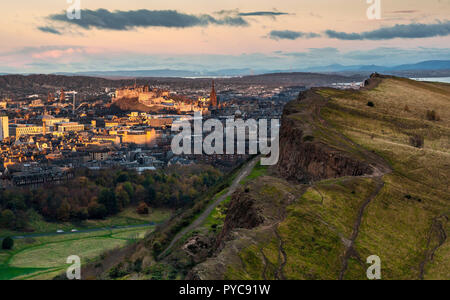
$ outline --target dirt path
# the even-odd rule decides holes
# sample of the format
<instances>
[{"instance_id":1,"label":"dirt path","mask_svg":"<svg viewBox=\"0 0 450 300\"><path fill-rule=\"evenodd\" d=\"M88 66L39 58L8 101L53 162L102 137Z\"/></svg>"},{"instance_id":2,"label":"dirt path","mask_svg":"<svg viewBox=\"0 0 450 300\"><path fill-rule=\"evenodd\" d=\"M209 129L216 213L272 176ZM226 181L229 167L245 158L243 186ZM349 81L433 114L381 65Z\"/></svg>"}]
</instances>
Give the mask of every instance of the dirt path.
<instances>
[{"instance_id":1,"label":"dirt path","mask_svg":"<svg viewBox=\"0 0 450 300\"><path fill-rule=\"evenodd\" d=\"M259 250L263 258L264 266L263 270L262 275L263 280L268 280L267 277L267 271L269 264L269 262L267 258L264 253L262 248L259 249Z\"/></svg>"},{"instance_id":2,"label":"dirt path","mask_svg":"<svg viewBox=\"0 0 450 300\"><path fill-rule=\"evenodd\" d=\"M427 241L427 249L425 252L425 256L424 260L420 263L419 270L420 270L419 277L422 280L424 280L425 271L426 265L432 261L437 250L446 242L447 238L446 232L443 223L448 221L448 217L445 215L438 217L434 219L432 224L430 230ZM433 237L434 234L437 239L437 243L434 247L430 248Z\"/></svg>"},{"instance_id":3,"label":"dirt path","mask_svg":"<svg viewBox=\"0 0 450 300\"><path fill-rule=\"evenodd\" d=\"M275 234L279 241L279 258L281 262L280 263L278 270L277 270L275 275L278 280L286 280L284 273L284 266L286 265L287 261L287 255L284 249L284 243L278 231L277 225L274 229Z\"/></svg>"},{"instance_id":4,"label":"dirt path","mask_svg":"<svg viewBox=\"0 0 450 300\"><path fill-rule=\"evenodd\" d=\"M379 177L373 177L377 185L375 189L363 203L359 210L357 218L353 227L353 231L352 235L350 239L350 243L346 249L344 253L344 257L343 258L341 271L339 276L339 280L343 280L346 271L348 266L348 262L349 258L355 254L354 244L359 234L360 227L364 213L367 207L370 203L379 193L384 186L384 183L381 176Z\"/></svg>"},{"instance_id":5,"label":"dirt path","mask_svg":"<svg viewBox=\"0 0 450 300\"><path fill-rule=\"evenodd\" d=\"M186 227L175 236L169 245L158 257L159 260L166 255L169 251L184 235L193 230L203 223L207 217L211 214L214 209L236 191L240 184L243 179L250 175L251 172L257 163L260 159L260 157L256 157L245 166L241 169L235 180L233 182L228 189L227 193L221 196L213 203L206 208L203 213L188 226Z\"/></svg>"}]
</instances>

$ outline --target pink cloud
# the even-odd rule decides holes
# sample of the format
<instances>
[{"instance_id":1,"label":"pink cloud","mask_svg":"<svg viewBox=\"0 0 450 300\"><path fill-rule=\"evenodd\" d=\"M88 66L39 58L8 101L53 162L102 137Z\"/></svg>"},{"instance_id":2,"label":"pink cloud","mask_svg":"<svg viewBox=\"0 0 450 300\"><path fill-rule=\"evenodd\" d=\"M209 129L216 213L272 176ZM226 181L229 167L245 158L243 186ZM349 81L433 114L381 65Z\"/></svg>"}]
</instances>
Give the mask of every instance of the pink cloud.
<instances>
[{"instance_id":1,"label":"pink cloud","mask_svg":"<svg viewBox=\"0 0 450 300\"><path fill-rule=\"evenodd\" d=\"M61 50L51 50L32 54L32 57L36 59L55 59L74 55L75 54L80 54L84 53L84 50L80 48L67 48L69 49Z\"/></svg>"}]
</instances>

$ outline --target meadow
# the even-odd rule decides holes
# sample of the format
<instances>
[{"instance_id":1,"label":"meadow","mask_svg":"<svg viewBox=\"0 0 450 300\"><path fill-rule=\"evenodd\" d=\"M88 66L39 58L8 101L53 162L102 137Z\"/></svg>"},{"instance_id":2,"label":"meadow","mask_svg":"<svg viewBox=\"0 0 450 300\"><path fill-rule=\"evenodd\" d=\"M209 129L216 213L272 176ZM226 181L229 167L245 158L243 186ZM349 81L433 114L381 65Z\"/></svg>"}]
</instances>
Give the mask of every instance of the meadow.
<instances>
[{"instance_id":1,"label":"meadow","mask_svg":"<svg viewBox=\"0 0 450 300\"><path fill-rule=\"evenodd\" d=\"M104 220L88 221L82 224L62 223L49 223L40 219L34 220L35 228L42 230L29 234L14 232L2 232L16 235L14 248L10 251L0 250L0 280L38 280L51 279L58 275L63 274L68 266L66 262L67 257L74 255L79 256L83 264L92 262L100 258L104 252L114 249L123 247L143 239L146 233L150 232L154 229L154 225L165 220L171 215L171 211L162 209L154 210L148 215L139 215L130 207L116 216ZM64 230L65 233L57 234L56 229ZM78 232L70 232L72 228L77 228ZM90 232L83 232L83 230L93 230Z\"/></svg>"}]
</instances>

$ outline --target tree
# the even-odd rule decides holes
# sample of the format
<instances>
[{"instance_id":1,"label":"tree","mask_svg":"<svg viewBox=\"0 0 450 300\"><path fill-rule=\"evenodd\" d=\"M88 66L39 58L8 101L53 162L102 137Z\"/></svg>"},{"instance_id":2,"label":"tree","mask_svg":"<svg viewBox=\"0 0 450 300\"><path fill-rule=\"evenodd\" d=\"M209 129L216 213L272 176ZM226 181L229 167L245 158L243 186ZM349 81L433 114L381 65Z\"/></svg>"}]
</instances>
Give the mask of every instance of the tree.
<instances>
[{"instance_id":1,"label":"tree","mask_svg":"<svg viewBox=\"0 0 450 300\"><path fill-rule=\"evenodd\" d=\"M145 215L149 214L149 208L145 202L140 202L137 208L137 212L138 214Z\"/></svg>"},{"instance_id":2,"label":"tree","mask_svg":"<svg viewBox=\"0 0 450 300\"><path fill-rule=\"evenodd\" d=\"M126 190L124 189L123 185L119 185L115 190L115 195L116 201L120 206L121 208L125 208L130 202L130 197Z\"/></svg>"},{"instance_id":3,"label":"tree","mask_svg":"<svg viewBox=\"0 0 450 300\"><path fill-rule=\"evenodd\" d=\"M95 203L97 202L94 202L90 204L88 208L89 218L96 219L102 219L106 217L107 215L107 210L105 206L106 205Z\"/></svg>"},{"instance_id":4,"label":"tree","mask_svg":"<svg viewBox=\"0 0 450 300\"><path fill-rule=\"evenodd\" d=\"M3 239L2 244L2 249L5 250L11 250L13 248L14 244L14 240L10 237L7 237Z\"/></svg>"},{"instance_id":5,"label":"tree","mask_svg":"<svg viewBox=\"0 0 450 300\"><path fill-rule=\"evenodd\" d=\"M129 180L129 177L127 173L123 172L121 172L118 176L116 181L117 183L121 183L125 182Z\"/></svg>"},{"instance_id":6,"label":"tree","mask_svg":"<svg viewBox=\"0 0 450 300\"><path fill-rule=\"evenodd\" d=\"M61 203L59 208L57 210L57 217L59 221L69 221L70 217L71 208L68 202L64 199Z\"/></svg>"},{"instance_id":7,"label":"tree","mask_svg":"<svg viewBox=\"0 0 450 300\"><path fill-rule=\"evenodd\" d=\"M0 218L0 226L4 228L14 229L15 227L15 216L13 212L11 210L7 209L2 211Z\"/></svg>"},{"instance_id":8,"label":"tree","mask_svg":"<svg viewBox=\"0 0 450 300\"><path fill-rule=\"evenodd\" d=\"M104 188L101 192L98 199L99 204L103 204L104 205L106 209L108 214L111 215L116 214L119 210L115 195L114 190Z\"/></svg>"},{"instance_id":9,"label":"tree","mask_svg":"<svg viewBox=\"0 0 450 300\"><path fill-rule=\"evenodd\" d=\"M133 186L130 182L126 182L122 184L124 189L128 194L131 199L134 195L134 190Z\"/></svg>"},{"instance_id":10,"label":"tree","mask_svg":"<svg viewBox=\"0 0 450 300\"><path fill-rule=\"evenodd\" d=\"M146 203L150 205L150 204L154 203L155 199L156 201L157 194L155 190L152 186L149 186L148 189L148 196L146 202Z\"/></svg>"}]
</instances>

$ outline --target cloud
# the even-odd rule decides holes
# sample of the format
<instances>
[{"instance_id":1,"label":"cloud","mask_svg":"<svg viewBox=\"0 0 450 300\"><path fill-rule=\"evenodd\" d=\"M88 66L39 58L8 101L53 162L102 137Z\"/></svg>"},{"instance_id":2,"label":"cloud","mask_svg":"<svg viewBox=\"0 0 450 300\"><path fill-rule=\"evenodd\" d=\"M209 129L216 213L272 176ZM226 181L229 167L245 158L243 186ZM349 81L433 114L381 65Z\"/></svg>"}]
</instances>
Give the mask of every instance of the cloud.
<instances>
[{"instance_id":1,"label":"cloud","mask_svg":"<svg viewBox=\"0 0 450 300\"><path fill-rule=\"evenodd\" d=\"M291 40L295 40L299 38L313 38L320 37L320 35L315 33L306 33L297 31L285 30L282 31L274 30L269 33L269 38L272 39L277 40L284 39Z\"/></svg>"},{"instance_id":2,"label":"cloud","mask_svg":"<svg viewBox=\"0 0 450 300\"><path fill-rule=\"evenodd\" d=\"M36 28L41 31L46 33L50 33L54 34L61 35L61 32L54 28L49 26L43 26Z\"/></svg>"},{"instance_id":3,"label":"cloud","mask_svg":"<svg viewBox=\"0 0 450 300\"><path fill-rule=\"evenodd\" d=\"M417 38L425 38L442 36L446 36L450 35L450 21L443 22L439 22L432 24L424 24L416 23L404 25L400 24L390 27L384 27L376 30L357 33L350 33L340 32L332 30L328 30L325 32L328 37L343 40L385 40L399 38L404 38L408 39Z\"/></svg>"},{"instance_id":4,"label":"cloud","mask_svg":"<svg viewBox=\"0 0 450 300\"><path fill-rule=\"evenodd\" d=\"M289 15L289 13L273 11L254 11L256 12L252 12L240 13L237 15L245 17L248 16L267 16L274 17L284 15Z\"/></svg>"},{"instance_id":5,"label":"cloud","mask_svg":"<svg viewBox=\"0 0 450 300\"><path fill-rule=\"evenodd\" d=\"M52 21L67 23L75 25L88 30L93 28L100 29L124 31L136 28L159 27L176 28L205 27L211 25L236 26L249 26L248 22L240 16L225 16L221 18L216 18L208 14L196 15L181 13L174 10L148 10L144 9L131 11L109 11L105 9L91 10L86 9L81 11L81 19L71 19L67 18L66 13L54 14L47 18ZM47 26L47 30L45 31L40 27L41 31L48 32L51 28Z\"/></svg>"},{"instance_id":6,"label":"cloud","mask_svg":"<svg viewBox=\"0 0 450 300\"><path fill-rule=\"evenodd\" d=\"M80 48L68 48L63 50L59 49L47 50L48 51L39 52L32 54L32 57L38 59L56 59L61 58L67 56L72 56L76 54L81 54L85 53L84 49Z\"/></svg>"}]
</instances>

